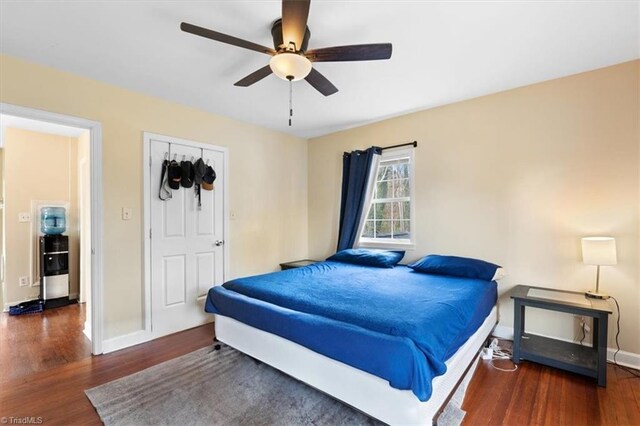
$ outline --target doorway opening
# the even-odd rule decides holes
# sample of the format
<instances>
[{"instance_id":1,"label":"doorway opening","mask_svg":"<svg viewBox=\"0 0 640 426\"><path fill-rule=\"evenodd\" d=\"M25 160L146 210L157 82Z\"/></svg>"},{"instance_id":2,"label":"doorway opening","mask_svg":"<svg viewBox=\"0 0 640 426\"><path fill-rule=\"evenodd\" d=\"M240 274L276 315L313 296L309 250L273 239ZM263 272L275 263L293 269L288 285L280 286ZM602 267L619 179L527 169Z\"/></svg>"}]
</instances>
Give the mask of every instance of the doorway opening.
<instances>
[{"instance_id":1,"label":"doorway opening","mask_svg":"<svg viewBox=\"0 0 640 426\"><path fill-rule=\"evenodd\" d=\"M0 324L4 336L29 336L36 353L25 373L44 369L102 352L101 195L101 127L99 123L79 118L0 103L0 286L0 308L3 312ZM11 345L3 345L11 354L2 354L4 360L20 359L21 349ZM39 313L9 316L7 311L19 312L25 307L45 308Z\"/></svg>"}]
</instances>

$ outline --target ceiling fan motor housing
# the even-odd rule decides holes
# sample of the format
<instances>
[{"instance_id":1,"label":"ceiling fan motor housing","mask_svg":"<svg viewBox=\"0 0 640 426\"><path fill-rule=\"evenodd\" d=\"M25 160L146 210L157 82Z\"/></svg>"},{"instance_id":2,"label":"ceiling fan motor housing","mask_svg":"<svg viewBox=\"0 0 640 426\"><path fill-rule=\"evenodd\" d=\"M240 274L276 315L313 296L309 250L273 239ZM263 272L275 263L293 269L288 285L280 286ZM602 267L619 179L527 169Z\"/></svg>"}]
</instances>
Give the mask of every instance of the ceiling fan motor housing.
<instances>
[{"instance_id":1,"label":"ceiling fan motor housing","mask_svg":"<svg viewBox=\"0 0 640 426\"><path fill-rule=\"evenodd\" d=\"M275 50L277 51L286 50L288 46L284 45L282 29L282 19L277 19L272 26L271 32L273 40ZM307 49L310 36L310 31L307 25L305 32L304 38L301 46L295 46L296 51L300 51L305 52Z\"/></svg>"}]
</instances>

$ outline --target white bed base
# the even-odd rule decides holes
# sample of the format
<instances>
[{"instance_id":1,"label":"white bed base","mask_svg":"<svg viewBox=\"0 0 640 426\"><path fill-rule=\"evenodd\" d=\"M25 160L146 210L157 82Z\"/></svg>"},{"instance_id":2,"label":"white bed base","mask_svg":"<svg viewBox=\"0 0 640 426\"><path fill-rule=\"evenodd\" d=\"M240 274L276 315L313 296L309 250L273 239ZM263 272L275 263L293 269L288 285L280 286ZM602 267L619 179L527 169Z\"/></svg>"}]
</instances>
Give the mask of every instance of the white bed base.
<instances>
[{"instance_id":1,"label":"white bed base","mask_svg":"<svg viewBox=\"0 0 640 426\"><path fill-rule=\"evenodd\" d=\"M495 305L480 327L454 355L446 362L448 372L433 379L433 392L429 400L422 402L409 390L401 390L390 387L388 381L320 354L279 336L263 331L222 315L215 315L216 338L224 343L348 404L357 409L390 425L422 425L435 423L441 410L459 384L468 368L476 358L479 351L497 323L497 311Z\"/></svg>"},{"instance_id":2,"label":"white bed base","mask_svg":"<svg viewBox=\"0 0 640 426\"><path fill-rule=\"evenodd\" d=\"M287 374L371 416L391 425L422 425L435 423L440 412L455 390L469 367L493 329L497 321L497 310L495 306L481 326L453 356L446 362L448 372L433 379L433 393L428 401L422 402L409 390L393 389L386 380L327 357L298 344L273 334L258 329L228 317L215 314L215 335L218 340Z\"/></svg>"}]
</instances>

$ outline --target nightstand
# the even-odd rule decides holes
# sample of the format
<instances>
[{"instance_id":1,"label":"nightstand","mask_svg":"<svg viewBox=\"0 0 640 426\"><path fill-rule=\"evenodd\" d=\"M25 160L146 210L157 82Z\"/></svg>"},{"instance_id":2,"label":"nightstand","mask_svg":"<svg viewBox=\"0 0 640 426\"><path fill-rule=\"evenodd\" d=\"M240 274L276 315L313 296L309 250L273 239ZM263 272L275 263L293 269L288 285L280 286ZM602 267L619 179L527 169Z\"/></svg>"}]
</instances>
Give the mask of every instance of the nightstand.
<instances>
[{"instance_id":1,"label":"nightstand","mask_svg":"<svg viewBox=\"0 0 640 426\"><path fill-rule=\"evenodd\" d=\"M297 268L311 265L320 262L316 260L303 259L305 260L298 260L289 262L281 263L280 266L282 270L285 270Z\"/></svg>"},{"instance_id":2,"label":"nightstand","mask_svg":"<svg viewBox=\"0 0 640 426\"><path fill-rule=\"evenodd\" d=\"M585 297L584 292L576 292L537 287L518 285L511 290L509 294L514 301L514 329L513 362L517 364L522 360L527 360L596 378L599 386L606 386L606 364L608 317L612 312L606 300ZM592 347L584 346L574 343L527 333L525 329L525 307L533 307L593 318L593 332Z\"/></svg>"}]
</instances>

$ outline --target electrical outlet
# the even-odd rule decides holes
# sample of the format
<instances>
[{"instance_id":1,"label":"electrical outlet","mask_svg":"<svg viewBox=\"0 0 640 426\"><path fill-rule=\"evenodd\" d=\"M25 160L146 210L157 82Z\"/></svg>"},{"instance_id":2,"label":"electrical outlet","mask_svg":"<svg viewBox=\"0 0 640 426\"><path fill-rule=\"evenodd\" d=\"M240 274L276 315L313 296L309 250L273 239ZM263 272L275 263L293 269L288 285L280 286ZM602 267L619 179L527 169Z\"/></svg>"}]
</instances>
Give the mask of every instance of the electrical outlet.
<instances>
[{"instance_id":1,"label":"electrical outlet","mask_svg":"<svg viewBox=\"0 0 640 426\"><path fill-rule=\"evenodd\" d=\"M131 220L132 216L132 208L128 208L124 207L122 209L122 220Z\"/></svg>"},{"instance_id":2,"label":"electrical outlet","mask_svg":"<svg viewBox=\"0 0 640 426\"><path fill-rule=\"evenodd\" d=\"M21 223L26 223L31 221L31 217L30 213L26 212L20 212L18 216L18 221Z\"/></svg>"},{"instance_id":3,"label":"electrical outlet","mask_svg":"<svg viewBox=\"0 0 640 426\"><path fill-rule=\"evenodd\" d=\"M236 220L237 218L237 213L234 211L230 211L230 220Z\"/></svg>"},{"instance_id":4,"label":"electrical outlet","mask_svg":"<svg viewBox=\"0 0 640 426\"><path fill-rule=\"evenodd\" d=\"M29 277L27 276L21 276L23 277L19 277L19 285L20 287L24 287L29 286Z\"/></svg>"}]
</instances>

